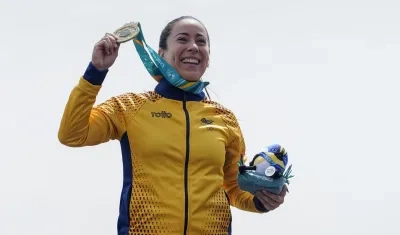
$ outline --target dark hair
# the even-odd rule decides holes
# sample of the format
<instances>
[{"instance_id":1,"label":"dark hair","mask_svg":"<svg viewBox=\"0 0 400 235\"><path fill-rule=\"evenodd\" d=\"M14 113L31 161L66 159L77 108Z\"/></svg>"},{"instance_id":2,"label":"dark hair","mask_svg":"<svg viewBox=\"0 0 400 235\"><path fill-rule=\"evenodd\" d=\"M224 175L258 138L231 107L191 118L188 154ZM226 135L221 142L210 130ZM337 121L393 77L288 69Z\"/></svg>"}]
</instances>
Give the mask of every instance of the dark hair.
<instances>
[{"instance_id":1,"label":"dark hair","mask_svg":"<svg viewBox=\"0 0 400 235\"><path fill-rule=\"evenodd\" d=\"M171 32L174 25L178 22L185 19L192 19L197 21L203 25L206 30L207 36L207 40L210 47L210 40L208 32L205 26L201 21L196 18L192 16L181 16L169 22L164 28L161 33L159 40L159 48L162 49L166 50L167 48L167 40Z\"/></svg>"}]
</instances>

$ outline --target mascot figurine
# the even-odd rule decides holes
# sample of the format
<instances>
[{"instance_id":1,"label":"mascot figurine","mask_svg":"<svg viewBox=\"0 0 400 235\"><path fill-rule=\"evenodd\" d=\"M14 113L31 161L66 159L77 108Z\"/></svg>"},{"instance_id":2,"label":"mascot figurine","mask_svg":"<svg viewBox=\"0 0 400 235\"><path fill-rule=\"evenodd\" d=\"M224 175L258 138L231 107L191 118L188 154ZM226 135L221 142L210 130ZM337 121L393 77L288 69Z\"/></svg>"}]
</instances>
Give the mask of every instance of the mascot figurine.
<instances>
[{"instance_id":1,"label":"mascot figurine","mask_svg":"<svg viewBox=\"0 0 400 235\"><path fill-rule=\"evenodd\" d=\"M249 164L249 166L244 165L243 159L240 160L239 165L239 169L238 182L239 186L243 191L247 191L254 195L256 191L266 190L275 194L279 194L282 190L285 184L289 185L289 178L294 177L291 175L291 164L286 171L286 167L288 162L288 155L285 149L281 145L276 144L265 147L260 151L262 152L257 153Z\"/></svg>"}]
</instances>

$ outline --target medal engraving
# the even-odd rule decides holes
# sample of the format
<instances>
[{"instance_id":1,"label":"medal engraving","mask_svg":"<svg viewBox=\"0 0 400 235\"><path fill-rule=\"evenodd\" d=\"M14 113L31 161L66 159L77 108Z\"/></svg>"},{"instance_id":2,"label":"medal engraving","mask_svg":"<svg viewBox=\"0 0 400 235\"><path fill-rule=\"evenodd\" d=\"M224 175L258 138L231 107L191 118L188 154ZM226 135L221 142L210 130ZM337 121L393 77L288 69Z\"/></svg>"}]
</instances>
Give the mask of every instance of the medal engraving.
<instances>
[{"instance_id":1,"label":"medal engraving","mask_svg":"<svg viewBox=\"0 0 400 235\"><path fill-rule=\"evenodd\" d=\"M114 35L116 35L118 37L117 42L119 43L123 43L131 40L136 37L139 33L140 30L137 22L130 22L115 30Z\"/></svg>"}]
</instances>

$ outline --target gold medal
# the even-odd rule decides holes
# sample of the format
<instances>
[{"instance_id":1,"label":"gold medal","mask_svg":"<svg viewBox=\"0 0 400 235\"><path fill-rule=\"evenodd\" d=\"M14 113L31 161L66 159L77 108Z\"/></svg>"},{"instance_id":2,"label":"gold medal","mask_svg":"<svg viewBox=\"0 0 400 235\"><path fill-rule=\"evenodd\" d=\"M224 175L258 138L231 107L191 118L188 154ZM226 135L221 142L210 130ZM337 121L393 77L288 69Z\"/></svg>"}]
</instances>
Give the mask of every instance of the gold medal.
<instances>
[{"instance_id":1,"label":"gold medal","mask_svg":"<svg viewBox=\"0 0 400 235\"><path fill-rule=\"evenodd\" d=\"M118 39L117 40L118 43L123 43L131 40L139 34L140 30L138 24L138 22L131 22L125 24L121 27L117 29L114 33L115 37L116 35Z\"/></svg>"}]
</instances>

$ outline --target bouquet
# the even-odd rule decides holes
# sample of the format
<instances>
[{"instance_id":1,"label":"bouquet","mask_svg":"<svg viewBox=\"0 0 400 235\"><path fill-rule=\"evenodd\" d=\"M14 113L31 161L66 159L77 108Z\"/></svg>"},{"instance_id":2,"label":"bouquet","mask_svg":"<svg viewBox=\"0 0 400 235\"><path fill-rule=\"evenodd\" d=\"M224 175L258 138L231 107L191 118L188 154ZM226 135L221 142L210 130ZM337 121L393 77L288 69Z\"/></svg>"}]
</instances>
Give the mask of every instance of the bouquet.
<instances>
[{"instance_id":1,"label":"bouquet","mask_svg":"<svg viewBox=\"0 0 400 235\"><path fill-rule=\"evenodd\" d=\"M247 191L254 195L256 191L265 190L277 194L281 192L285 184L289 186L289 179L295 176L291 176L291 165L286 169L288 161L288 154L285 148L278 144L274 144L264 148L254 156L248 167L244 163L242 158L239 162L239 167L238 182L239 186L243 191Z\"/></svg>"}]
</instances>

